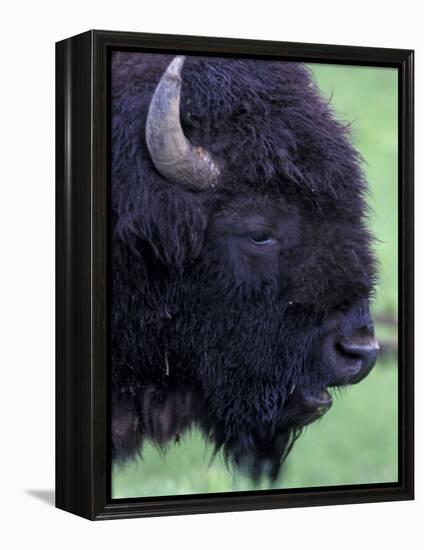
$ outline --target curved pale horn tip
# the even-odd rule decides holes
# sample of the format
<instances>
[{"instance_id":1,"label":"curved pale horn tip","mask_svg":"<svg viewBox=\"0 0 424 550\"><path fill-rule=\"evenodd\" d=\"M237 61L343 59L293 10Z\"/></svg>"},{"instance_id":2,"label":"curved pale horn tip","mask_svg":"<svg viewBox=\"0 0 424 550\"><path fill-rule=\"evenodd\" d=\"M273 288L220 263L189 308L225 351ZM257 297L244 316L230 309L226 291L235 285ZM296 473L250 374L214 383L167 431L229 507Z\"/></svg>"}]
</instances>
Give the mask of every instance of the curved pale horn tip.
<instances>
[{"instance_id":1,"label":"curved pale horn tip","mask_svg":"<svg viewBox=\"0 0 424 550\"><path fill-rule=\"evenodd\" d=\"M181 79L181 70L186 58L186 56L179 55L174 58L168 67L166 72L169 77L177 79Z\"/></svg>"}]
</instances>

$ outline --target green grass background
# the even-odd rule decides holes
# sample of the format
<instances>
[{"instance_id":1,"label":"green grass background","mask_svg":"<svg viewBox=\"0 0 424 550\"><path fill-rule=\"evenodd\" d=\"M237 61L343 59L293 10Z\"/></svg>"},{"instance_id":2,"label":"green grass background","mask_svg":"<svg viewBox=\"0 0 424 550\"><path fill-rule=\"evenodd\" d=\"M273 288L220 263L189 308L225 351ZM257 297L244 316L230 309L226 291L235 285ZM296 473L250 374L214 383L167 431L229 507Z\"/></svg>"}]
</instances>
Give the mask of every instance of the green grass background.
<instances>
[{"instance_id":1,"label":"green grass background","mask_svg":"<svg viewBox=\"0 0 424 550\"><path fill-rule=\"evenodd\" d=\"M397 362L395 357L389 355L378 362L374 370L362 383L334 394L334 406L319 422L308 427L296 443L274 487L283 488L294 488L388 482L397 480ZM376 319L383 317L397 318L397 73L396 69L314 64L310 66L324 96L330 98L339 119L352 123L352 138L364 158L364 167L371 190L369 203L372 210L370 225L378 240L375 246L380 263L380 282L372 309ZM143 458L124 466L115 466L112 471L112 498L119 498L260 489L270 488L265 479L257 486L253 486L248 478L228 470L220 456L212 460L210 451L197 431L193 430L163 456L151 443L144 446ZM396 326L389 327L376 322L376 338L396 342Z\"/></svg>"}]
</instances>

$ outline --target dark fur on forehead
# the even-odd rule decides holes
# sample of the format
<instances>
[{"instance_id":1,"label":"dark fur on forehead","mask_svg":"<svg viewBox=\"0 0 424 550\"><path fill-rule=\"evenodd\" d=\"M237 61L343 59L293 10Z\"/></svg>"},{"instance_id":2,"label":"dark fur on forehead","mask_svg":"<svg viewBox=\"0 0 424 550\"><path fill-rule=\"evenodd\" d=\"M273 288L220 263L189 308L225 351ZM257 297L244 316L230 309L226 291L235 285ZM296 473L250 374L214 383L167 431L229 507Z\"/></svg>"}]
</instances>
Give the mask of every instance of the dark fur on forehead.
<instances>
[{"instance_id":1,"label":"dark fur on forehead","mask_svg":"<svg viewBox=\"0 0 424 550\"><path fill-rule=\"evenodd\" d=\"M243 190L246 183L265 192L276 191L288 195L299 195L300 200L314 203L326 213L328 207L334 216L334 208L342 215L362 212L363 204L359 199L366 189L359 166L360 158L349 141L349 126L336 121L330 102L322 98L310 71L303 65L291 62L221 59L209 59L187 58L183 71L182 106L181 114L187 131L191 138L225 160L227 170L225 176L229 185Z\"/></svg>"}]
</instances>

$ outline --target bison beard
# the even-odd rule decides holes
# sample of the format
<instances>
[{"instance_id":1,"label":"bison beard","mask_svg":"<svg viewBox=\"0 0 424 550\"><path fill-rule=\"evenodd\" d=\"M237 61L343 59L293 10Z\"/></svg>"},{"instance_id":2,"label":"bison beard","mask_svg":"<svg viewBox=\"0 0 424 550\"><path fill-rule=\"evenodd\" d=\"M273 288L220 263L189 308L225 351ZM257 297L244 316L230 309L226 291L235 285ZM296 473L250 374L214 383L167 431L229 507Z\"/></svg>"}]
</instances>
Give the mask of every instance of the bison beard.
<instances>
[{"instance_id":1,"label":"bison beard","mask_svg":"<svg viewBox=\"0 0 424 550\"><path fill-rule=\"evenodd\" d=\"M329 105L321 98L308 70L299 63L188 57L181 70L181 128L192 149L204 151L217 163L209 185L201 170L189 172L191 178L173 177L151 156L152 144L146 142L146 121L154 92L173 56L122 52L113 54L112 71L112 437L113 457L119 461L135 455L146 437L165 447L193 424L198 426L218 450L222 448L228 459L256 479L264 473L274 480L301 428L323 415L332 404L327 387L356 383L372 369L377 352L368 305L375 278L370 235L365 226L365 183L360 168L360 159L350 143L347 127L336 121Z\"/></svg>"}]
</instances>

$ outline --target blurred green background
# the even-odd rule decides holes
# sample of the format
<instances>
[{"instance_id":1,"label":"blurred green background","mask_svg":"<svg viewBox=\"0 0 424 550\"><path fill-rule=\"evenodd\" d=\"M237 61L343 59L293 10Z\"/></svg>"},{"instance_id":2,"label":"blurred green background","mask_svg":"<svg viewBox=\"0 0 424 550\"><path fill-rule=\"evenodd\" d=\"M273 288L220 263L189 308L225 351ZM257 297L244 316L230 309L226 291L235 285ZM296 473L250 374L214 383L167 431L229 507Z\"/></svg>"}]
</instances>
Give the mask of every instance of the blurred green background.
<instances>
[{"instance_id":1,"label":"blurred green background","mask_svg":"<svg viewBox=\"0 0 424 550\"><path fill-rule=\"evenodd\" d=\"M378 240L375 245L380 264L380 281L373 307L377 336L382 348L381 357L371 374L359 384L333 394L334 404L331 410L318 422L308 427L296 443L276 483L272 488L293 488L389 482L397 481L397 141L397 70L388 68L359 67L336 65L310 64L310 68L313 72L324 97L330 98L339 119L352 123L352 139L364 158L364 168L370 187L371 227ZM260 489L270 488L265 479L256 487L244 476L228 470L220 456L213 459L200 434L193 430L182 438L180 444L172 446L167 454L163 455L151 444L145 445L143 458L124 466L114 466L112 473L112 498L119 498Z\"/></svg>"}]
</instances>

